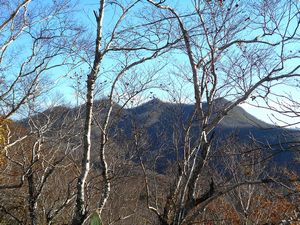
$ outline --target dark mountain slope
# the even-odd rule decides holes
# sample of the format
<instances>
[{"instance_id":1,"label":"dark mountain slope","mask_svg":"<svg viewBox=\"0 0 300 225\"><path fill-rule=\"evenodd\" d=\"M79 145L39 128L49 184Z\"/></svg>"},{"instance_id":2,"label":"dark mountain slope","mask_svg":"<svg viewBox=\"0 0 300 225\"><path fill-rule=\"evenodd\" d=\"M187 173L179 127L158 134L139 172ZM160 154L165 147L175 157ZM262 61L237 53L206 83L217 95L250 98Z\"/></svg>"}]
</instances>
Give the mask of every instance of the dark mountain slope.
<instances>
[{"instance_id":1,"label":"dark mountain slope","mask_svg":"<svg viewBox=\"0 0 300 225\"><path fill-rule=\"evenodd\" d=\"M144 133L141 137L147 143L140 151L149 158L160 156L158 166L162 168L166 166L167 162L172 162L177 157L181 157L183 153L175 154L175 150L174 142L176 141L180 150L182 147L184 135L183 130L187 123L189 117L193 114L194 106L187 104L174 104L161 101L158 99L154 99L134 108L122 109L116 103L113 110L117 113L113 122L112 122L110 131L114 140L119 146L123 146L128 142L133 139L136 132ZM300 140L298 130L281 129L268 124L256 118L248 113L240 107L236 107L225 117L215 129L215 137L219 140L225 139L234 134L240 142L250 142L255 140L261 145L273 150L276 156L274 160L280 164L290 164L296 157L293 151L290 151L290 143ZM48 115L56 120L53 129L60 129L62 124L72 120L76 115L77 132L82 131L84 112L84 105L78 108L70 109L63 107L57 107L46 111L36 117L42 125L43 120L47 121ZM107 108L107 101L103 100L95 101L95 117L102 118ZM215 112L231 102L224 99L217 99L214 108ZM94 127L93 137L94 148L96 148L100 133L98 128ZM193 126L191 134L192 142L197 140L199 135L199 131L196 126ZM204 103L203 108L207 107ZM27 123L25 119L23 123Z\"/></svg>"},{"instance_id":2,"label":"dark mountain slope","mask_svg":"<svg viewBox=\"0 0 300 225\"><path fill-rule=\"evenodd\" d=\"M188 119L192 114L194 109L194 105L182 104L175 104L167 103L155 99L137 107L125 110L126 118L122 118L118 126L119 129L124 129L124 125L131 124L130 120L135 122L138 127L147 131L149 142L149 149L154 154L160 154L160 167L168 161L172 161L177 157L174 151L174 137L179 143L179 145L183 143L183 126L186 125ZM215 129L215 137L219 139L225 139L232 135L236 135L238 140L242 142L249 142L255 141L269 150L272 150L274 154L274 161L281 165L284 164L291 164L296 157L295 152L290 150L295 148L291 148L291 144L296 141L300 140L300 135L297 130L285 129L279 128L266 123L256 118L240 107L236 107L225 117ZM217 99L215 105L215 111L230 103L223 99ZM199 135L199 131L195 126L192 130L192 137L195 141ZM131 129L127 126L127 135L129 135Z\"/></svg>"}]
</instances>

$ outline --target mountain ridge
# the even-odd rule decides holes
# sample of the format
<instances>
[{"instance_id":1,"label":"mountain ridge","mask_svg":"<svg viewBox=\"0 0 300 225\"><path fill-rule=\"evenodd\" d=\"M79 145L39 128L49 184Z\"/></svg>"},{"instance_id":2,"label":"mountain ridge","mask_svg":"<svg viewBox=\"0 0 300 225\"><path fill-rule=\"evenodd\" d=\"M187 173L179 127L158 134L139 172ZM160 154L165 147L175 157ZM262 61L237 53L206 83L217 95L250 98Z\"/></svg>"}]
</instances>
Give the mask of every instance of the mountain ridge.
<instances>
[{"instance_id":1,"label":"mountain ridge","mask_svg":"<svg viewBox=\"0 0 300 225\"><path fill-rule=\"evenodd\" d=\"M152 99L152 100L131 108L121 108L121 106L115 103L113 111L118 111L118 115L113 115L114 120L111 124L110 135L121 147L135 136L135 132L142 132L147 143L147 148L141 150L150 155L154 155L161 154L161 160L159 167L164 168L165 161L172 161L176 159L174 151L174 134L178 135L178 142L181 146L183 142L183 131L188 119L192 114L194 110L194 105L188 104L179 104L161 101L160 99ZM240 142L250 142L254 140L257 142L267 146L278 146L278 143L286 143L291 140L299 140L299 131L287 129L279 128L258 119L239 106L237 106L229 112L219 124L215 127L214 132L218 138L224 140L228 138L234 133ZM84 129L82 128L84 117L85 107L82 105L78 107L71 108L60 106L44 111L41 115L45 114L54 115L56 118L56 127L60 127L61 123L67 121L72 121L72 118L65 120L64 117L78 115L78 133ZM282 154L277 154L274 160L280 164L288 164L296 156L290 151L285 151L289 146L282 144L280 146ZM94 116L101 119L107 107L107 99L102 100L96 100L95 105ZM200 133L196 125L191 128L191 142L196 141ZM94 143L98 142L100 136L100 132L94 125L92 138ZM216 99L216 105L222 107L230 102L225 99ZM203 107L206 107L204 103Z\"/></svg>"}]
</instances>

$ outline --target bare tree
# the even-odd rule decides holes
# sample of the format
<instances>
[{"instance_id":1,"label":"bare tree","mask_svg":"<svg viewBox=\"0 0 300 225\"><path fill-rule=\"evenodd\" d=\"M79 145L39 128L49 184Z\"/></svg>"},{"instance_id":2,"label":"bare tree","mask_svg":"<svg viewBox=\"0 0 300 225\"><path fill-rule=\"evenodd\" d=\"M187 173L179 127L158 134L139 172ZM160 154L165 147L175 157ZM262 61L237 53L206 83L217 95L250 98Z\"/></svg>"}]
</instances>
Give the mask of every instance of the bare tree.
<instances>
[{"instance_id":1,"label":"bare tree","mask_svg":"<svg viewBox=\"0 0 300 225\"><path fill-rule=\"evenodd\" d=\"M125 1L99 0L99 10L94 11L96 29L90 32L74 25L67 13L71 13L70 2L63 0L37 4L29 0L19 1L4 1L0 11L0 97L1 113L0 128L1 164L3 156L7 163L0 175L10 178L0 185L0 189L12 195L16 188L27 194L25 216L21 215L14 209L1 205L1 212L19 224L25 223L36 224L40 223L55 224L58 218L62 218L74 225L85 223L94 211L100 216L105 216L104 209L115 204L108 204L112 183L116 178L112 168L119 162L113 155L122 147L112 140L120 134L111 129L125 107L147 87L152 78L142 80L146 70L153 69L152 74L161 74L157 87L169 94L173 101L194 102L194 111L186 118L173 116L178 123L173 125L173 135L162 132L156 135L167 142L173 142L177 162L172 167L172 176L168 177L149 171L142 158L138 176L144 175L143 185L139 181L135 190L139 192L144 184L146 195L145 200L148 208L158 219L160 224L192 224L212 201L229 193L239 196L246 190L248 195L238 199L244 211L249 213L249 205L255 185L271 183L275 180L261 174L250 180L237 179L232 182L221 182L210 174L211 164L215 163L213 155L218 148L218 141L213 134L223 119L239 105L247 101L266 102L265 107L281 113L297 116L298 110L287 104L280 110L269 103L292 98L276 88L298 82L300 65L296 63L300 53L292 49L299 36L299 3L294 0L283 1L279 0L254 1L246 2L237 0L221 1L209 1L191 0L185 5L175 5L174 1L134 0ZM7 118L16 115L24 106L36 114L36 100L43 91L44 78L51 72L61 73L65 68L75 74L77 94L82 96L86 108L78 110L84 114L84 124L80 137L71 138L82 121L77 117L71 122L67 114L57 127L56 120L45 112L38 117L30 114L29 130L11 136ZM139 152L148 141L137 126L132 135L132 140L127 140L127 151ZM53 192L52 180L65 192L60 196L52 195L53 201L45 199L46 193ZM128 215L109 215L108 223L122 221ZM94 149L99 159L99 168L92 170L92 158ZM171 86L163 73L169 68L175 81ZM80 148L82 152L81 165L77 165L77 155L72 151ZM105 97L97 113L95 101L99 95ZM5 172L12 171L13 164L18 174L12 177ZM62 168L66 168L71 171L72 176L66 178ZM14 50L21 45L27 50L19 54ZM129 216L136 212L138 207L133 207L127 211ZM182 90L188 90L185 98L175 96L182 94ZM161 145L159 153L164 153L166 145ZM166 184L170 187L163 187L163 194L157 190ZM115 186L114 194L121 187ZM108 209L106 214L113 213L112 209ZM85 81L84 92L82 86L81 81ZM72 181L78 182L75 189ZM167 59L172 63L161 62ZM140 203L134 198L135 205ZM75 208L71 210L75 199ZM67 212L65 217L60 212ZM250 156L246 161L253 160ZM94 40L89 40L93 34ZM92 142L96 136L97 142Z\"/></svg>"},{"instance_id":2,"label":"bare tree","mask_svg":"<svg viewBox=\"0 0 300 225\"><path fill-rule=\"evenodd\" d=\"M50 181L60 166L65 163L66 157L70 151L69 147L64 146L66 151L62 150L62 145L52 146L47 136L53 131L54 118L45 116L43 126L39 122L35 114L45 107L45 102L37 101L43 94L52 88L49 81L56 83L57 72L61 78L69 72L62 74L61 70L68 71L76 63L68 58L72 55L66 49L82 30L70 20L73 4L69 1L62 1L34 2L25 0L23 1L2 1L0 11L0 80L1 130L4 130L3 141L1 148L1 156L6 160L1 170L3 181L0 188L3 193L10 193L4 198L4 202L13 201L14 191L19 190L20 199L28 199L23 203L26 209L24 215L18 214L19 205L11 210L6 209L11 204L1 205L1 214L8 215L20 224L36 224L43 220L41 213L42 207L38 207L39 201L45 197L45 189L51 190ZM64 207L60 200L55 200L52 210L44 206L45 211L50 210L47 221L51 222ZM19 119L27 116L30 120L31 129L25 125L17 124L8 119L14 117ZM64 202L68 203L72 195L71 191ZM57 139L66 141L66 135ZM46 138L48 143L44 144ZM53 75L53 80L49 75ZM56 127L59 131L61 127Z\"/></svg>"},{"instance_id":3,"label":"bare tree","mask_svg":"<svg viewBox=\"0 0 300 225\"><path fill-rule=\"evenodd\" d=\"M191 82L194 92L195 111L186 126L184 137L183 160L177 177L163 210L151 206L150 208L158 217L162 224L187 224L192 223L196 216L208 203L232 189L236 184L226 189L218 188L215 183L211 180L208 190L201 194L196 192L200 182L200 174L205 172L205 165L209 162L214 141L212 132L224 118L228 114L237 106L250 98L269 98L271 94L276 92L274 86L281 82L293 81L299 77L299 65L292 62L299 57L299 53L291 51L291 46L298 37L299 29L298 14L299 4L294 1L258 1L245 3L240 1L190 1L186 11L168 5L168 1L147 1L155 7L161 9L162 15L161 20L172 20L176 25L172 28L178 31L178 36L182 38L182 42L178 47L184 54L190 67L190 74L187 80ZM191 143L191 128L195 123L200 133L196 140ZM226 97L230 101L220 104L215 100ZM207 103L205 108L203 102Z\"/></svg>"},{"instance_id":4,"label":"bare tree","mask_svg":"<svg viewBox=\"0 0 300 225\"><path fill-rule=\"evenodd\" d=\"M1 117L8 118L15 114L28 100L38 96L41 92L45 91L45 86L43 86L43 79L51 73L58 72L57 68L65 68L72 63L69 59L70 55L65 51L65 47L72 42L71 38L75 38L80 33L80 29L74 25L67 15L71 10L72 4L68 1L57 1L45 3L33 3L29 0L23 1L2 1L1 5L0 32L1 30L0 51L0 91Z\"/></svg>"},{"instance_id":5,"label":"bare tree","mask_svg":"<svg viewBox=\"0 0 300 225\"><path fill-rule=\"evenodd\" d=\"M9 215L21 224L38 224L43 223L52 224L57 217L62 218L59 214L68 207L74 197L73 184L76 176L74 163L70 159L71 153L77 149L80 145L75 141L74 134L75 125L76 118L72 118L72 122L66 108L53 108L53 111L49 109L46 113L36 115L28 119L28 125L24 124L23 126L14 122L9 122L7 129L6 142L4 146L5 159L5 163L1 168L1 176L4 185L0 186L2 191L1 200L3 204L1 206L6 216ZM70 218L65 217L66 220Z\"/></svg>"},{"instance_id":6,"label":"bare tree","mask_svg":"<svg viewBox=\"0 0 300 225\"><path fill-rule=\"evenodd\" d=\"M93 53L94 60L90 67L90 71L87 77L86 96L86 109L83 145L83 156L80 175L78 179L77 188L77 196L74 216L71 224L82 224L87 217L88 211L86 207L85 192L86 180L90 170L91 141L92 123L94 120L102 135L100 135L99 156L102 172L103 185L101 199L100 197L96 212L100 215L108 199L110 191L110 180L106 156L106 147L109 136L109 125L115 100L117 96L116 91L119 80L134 68L165 53L174 43L178 42L178 40L173 40L165 33L152 33L150 29L152 25L143 21L140 23L132 23L134 14L130 13L136 8L138 8L139 0L135 1L130 1L126 4L119 3L115 1L109 1L101 0L98 12L94 11L96 21L97 33L96 31L95 49ZM108 90L108 98L103 117L100 121L94 118L93 110L96 81L102 79L106 71L99 71L104 60L109 57L112 57L114 66L111 70L109 80L111 81ZM114 18L113 25L109 27L103 26L104 15L106 8L110 5L118 11L117 18ZM126 105L134 95L130 95L125 102ZM105 36L104 36L104 30L106 31Z\"/></svg>"},{"instance_id":7,"label":"bare tree","mask_svg":"<svg viewBox=\"0 0 300 225\"><path fill-rule=\"evenodd\" d=\"M272 176L271 172L267 172L270 161L264 160L266 153L263 152L267 150L262 148L258 144L254 143L243 144L241 140L237 140L233 137L222 143L217 153L213 157L217 159L221 163L217 167L222 168L219 176L223 182L227 182L232 183L232 185L249 181L256 181L267 176ZM240 219L244 224L248 224L252 215L261 202L257 200L264 195L261 186L249 184L246 184L238 187L227 194L225 198L228 197L228 201L233 207L237 213ZM218 171L218 169L216 168L213 170Z\"/></svg>"}]
</instances>

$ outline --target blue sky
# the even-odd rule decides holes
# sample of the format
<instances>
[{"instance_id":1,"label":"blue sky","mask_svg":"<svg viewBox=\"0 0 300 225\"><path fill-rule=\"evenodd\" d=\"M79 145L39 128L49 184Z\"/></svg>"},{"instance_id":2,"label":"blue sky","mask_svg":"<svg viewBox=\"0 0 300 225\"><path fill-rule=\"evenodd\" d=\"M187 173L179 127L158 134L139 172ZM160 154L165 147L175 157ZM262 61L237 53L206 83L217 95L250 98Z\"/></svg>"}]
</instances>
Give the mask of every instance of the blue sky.
<instances>
[{"instance_id":1,"label":"blue sky","mask_svg":"<svg viewBox=\"0 0 300 225\"><path fill-rule=\"evenodd\" d=\"M177 52L177 54L167 56L164 60L172 62L168 64L165 68L159 71L158 76L164 82L169 79L172 84L174 90L176 90L173 94L182 94L182 101L193 102L191 85L182 83L184 80L176 78L172 78L172 73L176 73L177 69L176 66L186 66L187 70L189 70L188 65L187 56ZM61 79L60 74L64 75L63 71L54 71L52 80L56 87L52 91L53 95L49 96L49 102L51 102L53 97L60 98L65 102L74 104L76 92L70 87L74 85L74 81L67 79ZM76 15L81 22L83 23L87 30L91 30L91 40L94 40L93 33L96 27L93 12L93 10L97 10L98 6L98 1L90 0L80 1L78 3ZM256 99L256 101L251 101L251 99L241 105L241 106L253 115L264 121L271 122L272 114L276 117L292 123L297 122L298 118L285 118L273 112L253 106L258 104L264 106L263 101ZM172 100L172 94L160 90L157 88L152 90L146 91L143 95L138 97L141 102L146 101L154 96L162 99L166 101ZM291 86L293 85L279 85L272 88L274 92L282 94L291 94L296 100L300 100L300 97L296 88ZM106 16L104 20L104 34L106 28L111 26L115 21L116 16L118 12L112 9L106 11ZM116 58L106 58L103 63L103 71L107 71L113 69L116 64ZM144 74L147 69L153 69L159 62L155 61L151 63L147 63L137 70ZM184 11L189 9L189 4L182 4L183 1L178 1L171 1L174 6L179 8ZM78 73L82 73L83 77L79 81L81 85L85 82L84 78L89 69L90 68L86 65L81 66L81 71L77 70ZM105 75L101 75L99 81L101 83L107 80L109 84L109 78ZM290 45L288 49L295 50L299 49L299 44L295 43L294 45ZM299 60L294 60L286 67L291 67L298 63L299 65ZM280 102L277 103L273 102L272 105L276 108L280 108ZM283 125L281 121L275 120L281 125ZM277 97L273 96L273 100L276 101ZM178 79L178 83L176 85L176 79ZM255 32L250 35L256 35ZM168 81L164 86L167 86ZM159 82L155 84L157 86Z\"/></svg>"}]
</instances>

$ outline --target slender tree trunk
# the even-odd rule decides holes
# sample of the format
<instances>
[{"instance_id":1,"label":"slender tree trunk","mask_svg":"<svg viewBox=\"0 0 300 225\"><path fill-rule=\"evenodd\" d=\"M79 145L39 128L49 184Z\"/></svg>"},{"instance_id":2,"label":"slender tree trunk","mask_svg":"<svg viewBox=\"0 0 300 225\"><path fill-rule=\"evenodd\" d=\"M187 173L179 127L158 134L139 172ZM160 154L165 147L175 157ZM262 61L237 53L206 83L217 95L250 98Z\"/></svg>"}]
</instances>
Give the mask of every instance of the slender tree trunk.
<instances>
[{"instance_id":1,"label":"slender tree trunk","mask_svg":"<svg viewBox=\"0 0 300 225\"><path fill-rule=\"evenodd\" d=\"M110 183L109 179L108 168L105 156L105 147L106 137L107 127L107 123L105 123L105 126L103 132L102 130L100 149L100 162L102 166L102 176L104 185L102 189L102 198L100 199L98 211L99 215L100 215L109 197L110 189ZM108 122L108 121L110 113L109 111L108 117L106 122ZM109 110L111 111L112 109L112 105Z\"/></svg>"},{"instance_id":2,"label":"slender tree trunk","mask_svg":"<svg viewBox=\"0 0 300 225\"><path fill-rule=\"evenodd\" d=\"M83 157L82 162L81 173L78 179L77 184L77 194L75 210L75 214L73 218L72 224L77 225L82 224L86 216L85 199L85 185L86 181L90 168L90 160L91 138L91 128L92 122L93 104L94 84L95 80L95 76L92 72L88 77L87 86L88 91L87 91L86 114L84 131L83 150Z\"/></svg>"},{"instance_id":3,"label":"slender tree trunk","mask_svg":"<svg viewBox=\"0 0 300 225\"><path fill-rule=\"evenodd\" d=\"M97 29L96 46L93 67L87 79L86 111L85 120L83 143L83 157L81 167L81 172L77 182L77 192L75 210L72 221L71 225L81 225L84 221L87 215L87 211L85 201L85 188L86 180L90 170L90 162L91 140L91 133L93 114L94 94L95 82L100 69L100 66L102 58L101 50L102 30L102 23L104 12L104 6L105 0L101 0L100 3L99 14L95 13L97 24Z\"/></svg>"},{"instance_id":4,"label":"slender tree trunk","mask_svg":"<svg viewBox=\"0 0 300 225\"><path fill-rule=\"evenodd\" d=\"M34 185L34 177L32 169L31 168L27 177L28 185L29 196L28 197L28 206L29 212L30 224L33 225L37 225L37 216L36 211L37 207L35 186Z\"/></svg>"}]
</instances>

